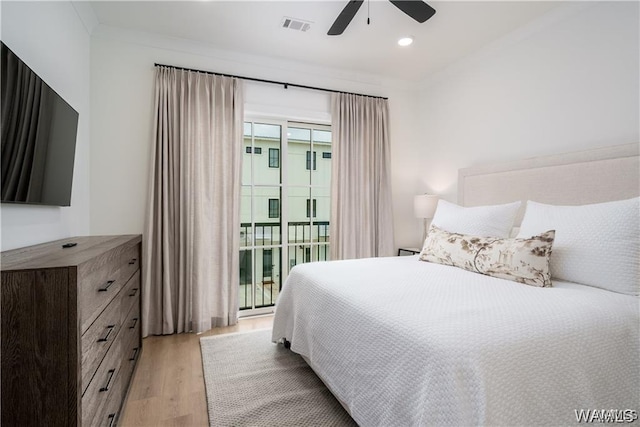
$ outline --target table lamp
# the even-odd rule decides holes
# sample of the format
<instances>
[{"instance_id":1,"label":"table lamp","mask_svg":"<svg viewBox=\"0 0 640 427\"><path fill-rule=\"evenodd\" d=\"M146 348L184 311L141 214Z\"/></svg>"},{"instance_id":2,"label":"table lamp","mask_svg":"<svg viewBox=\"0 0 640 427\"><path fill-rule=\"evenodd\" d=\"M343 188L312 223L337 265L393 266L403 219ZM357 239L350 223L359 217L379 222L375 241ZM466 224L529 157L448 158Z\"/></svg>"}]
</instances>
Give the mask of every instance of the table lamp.
<instances>
[{"instance_id":1,"label":"table lamp","mask_svg":"<svg viewBox=\"0 0 640 427\"><path fill-rule=\"evenodd\" d=\"M424 194L420 195L414 196L414 214L416 218L422 218L424 222L423 242L426 237L427 232L428 228L428 221L433 218L439 200L439 196L435 195Z\"/></svg>"}]
</instances>

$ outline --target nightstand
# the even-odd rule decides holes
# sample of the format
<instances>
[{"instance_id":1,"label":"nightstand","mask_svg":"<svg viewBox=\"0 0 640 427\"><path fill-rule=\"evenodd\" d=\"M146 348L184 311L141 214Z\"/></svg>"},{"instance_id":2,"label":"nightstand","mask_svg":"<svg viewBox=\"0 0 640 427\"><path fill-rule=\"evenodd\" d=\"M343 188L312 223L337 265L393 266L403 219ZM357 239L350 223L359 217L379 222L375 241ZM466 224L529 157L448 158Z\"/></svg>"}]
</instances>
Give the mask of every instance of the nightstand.
<instances>
[{"instance_id":1,"label":"nightstand","mask_svg":"<svg viewBox=\"0 0 640 427\"><path fill-rule=\"evenodd\" d=\"M398 251L398 256L408 256L418 254L421 252L421 249L415 248L399 248Z\"/></svg>"}]
</instances>

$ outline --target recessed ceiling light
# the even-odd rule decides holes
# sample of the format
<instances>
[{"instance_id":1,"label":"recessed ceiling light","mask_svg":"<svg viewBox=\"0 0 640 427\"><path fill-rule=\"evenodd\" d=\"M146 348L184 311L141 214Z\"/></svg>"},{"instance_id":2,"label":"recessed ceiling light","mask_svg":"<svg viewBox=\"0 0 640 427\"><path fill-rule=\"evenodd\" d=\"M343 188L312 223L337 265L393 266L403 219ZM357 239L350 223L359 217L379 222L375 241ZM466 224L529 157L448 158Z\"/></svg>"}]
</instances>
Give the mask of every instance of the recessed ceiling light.
<instances>
[{"instance_id":1,"label":"recessed ceiling light","mask_svg":"<svg viewBox=\"0 0 640 427\"><path fill-rule=\"evenodd\" d=\"M403 46L403 47L411 45L413 42L413 37L409 36L401 38L398 41L398 45Z\"/></svg>"}]
</instances>

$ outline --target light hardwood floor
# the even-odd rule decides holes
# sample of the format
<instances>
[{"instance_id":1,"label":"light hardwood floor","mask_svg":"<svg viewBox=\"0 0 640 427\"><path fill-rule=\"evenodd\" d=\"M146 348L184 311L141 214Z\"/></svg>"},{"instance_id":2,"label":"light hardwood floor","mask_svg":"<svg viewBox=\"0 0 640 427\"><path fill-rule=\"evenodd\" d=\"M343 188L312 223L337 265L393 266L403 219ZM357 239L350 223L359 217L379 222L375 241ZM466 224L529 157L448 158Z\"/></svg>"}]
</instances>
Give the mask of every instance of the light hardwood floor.
<instances>
[{"instance_id":1,"label":"light hardwood floor","mask_svg":"<svg viewBox=\"0 0 640 427\"><path fill-rule=\"evenodd\" d=\"M268 328L272 326L273 315L241 319L236 326L215 329L199 335L187 334L148 337L143 340L143 351L119 422L119 426L208 426L208 418L199 339L206 336Z\"/></svg>"}]
</instances>

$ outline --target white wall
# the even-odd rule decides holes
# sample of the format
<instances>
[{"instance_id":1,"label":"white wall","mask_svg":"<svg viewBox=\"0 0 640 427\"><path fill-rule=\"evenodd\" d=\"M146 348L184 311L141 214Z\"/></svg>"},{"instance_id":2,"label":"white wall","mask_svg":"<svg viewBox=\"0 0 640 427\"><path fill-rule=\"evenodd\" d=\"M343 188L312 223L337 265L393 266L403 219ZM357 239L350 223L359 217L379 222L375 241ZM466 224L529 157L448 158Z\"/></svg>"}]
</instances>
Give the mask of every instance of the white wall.
<instances>
[{"instance_id":1,"label":"white wall","mask_svg":"<svg viewBox=\"0 0 640 427\"><path fill-rule=\"evenodd\" d=\"M70 207L48 207L42 206L2 204L0 208L1 216L1 249L5 250L77 235L89 234L89 179L90 67L90 37L71 2L16 2L2 1L1 30L1 40L12 50L79 113L78 130L71 203Z\"/></svg>"},{"instance_id":2,"label":"white wall","mask_svg":"<svg viewBox=\"0 0 640 427\"><path fill-rule=\"evenodd\" d=\"M458 168L474 165L639 141L638 3L574 3L570 2L421 83L418 90L407 83L387 80L379 77L215 50L206 45L101 26L94 32L91 43L91 102L92 114L91 233L142 233L148 185L148 174L153 122L153 83L155 62L384 96L390 98L392 150L392 183L396 247L420 245L421 223L413 217L412 200L415 194L433 192L455 202ZM329 118L328 96L322 92L249 83L246 87L247 113L279 118L289 117L307 121L327 122Z\"/></svg>"},{"instance_id":3,"label":"white wall","mask_svg":"<svg viewBox=\"0 0 640 427\"><path fill-rule=\"evenodd\" d=\"M154 63L159 63L336 89L389 97L391 110L392 168L400 171L393 179L396 239L396 245L404 245L414 240L418 223L406 209L413 195L405 191L405 181L415 176L401 170L412 162L413 153L416 98L406 83L382 79L378 77L308 66L303 64L213 50L206 45L100 26L93 33L91 49L92 166L91 175L91 234L141 233L143 230L148 188L148 179L153 123L153 107ZM298 120L325 123L329 121L329 97L323 92L253 83L246 83L246 113L252 116L261 115L274 118L292 118Z\"/></svg>"},{"instance_id":4,"label":"white wall","mask_svg":"<svg viewBox=\"0 0 640 427\"><path fill-rule=\"evenodd\" d=\"M571 3L551 13L424 82L420 95L419 125L422 172L416 176L419 181L417 190L439 194L452 201L456 201L457 169L469 166L640 141L639 128L639 4L635 2L604 2L600 3Z\"/></svg>"},{"instance_id":5,"label":"white wall","mask_svg":"<svg viewBox=\"0 0 640 427\"><path fill-rule=\"evenodd\" d=\"M412 215L412 195L431 191L455 201L457 172L460 167L629 142L639 140L638 2L570 4L519 30L421 83L419 92L409 84L361 74L212 50L208 46L101 27L90 38L71 2L1 2L1 38L80 113L72 205L68 208L5 205L0 206L2 250L75 235L142 232L147 194L149 157L151 144L154 62L165 63L386 96L391 99L392 179L396 246L419 245L420 223ZM328 122L328 96L320 92L247 83L247 112L276 118L291 117L307 121Z\"/></svg>"}]
</instances>

